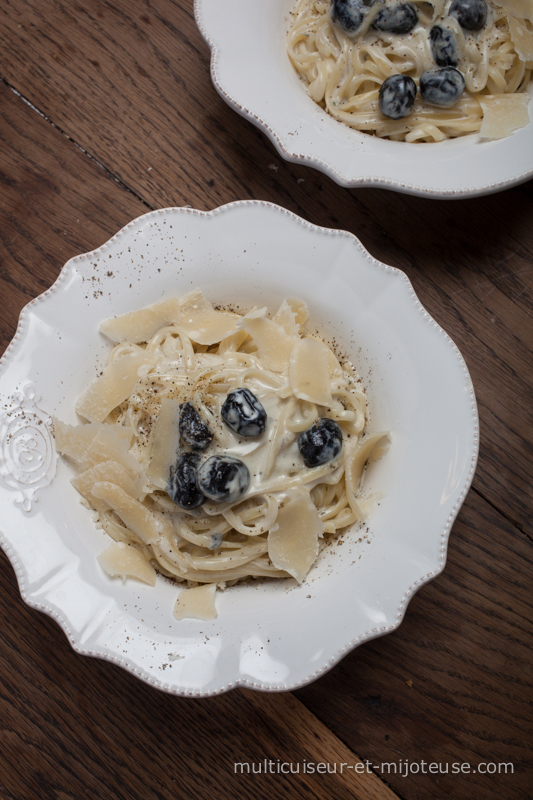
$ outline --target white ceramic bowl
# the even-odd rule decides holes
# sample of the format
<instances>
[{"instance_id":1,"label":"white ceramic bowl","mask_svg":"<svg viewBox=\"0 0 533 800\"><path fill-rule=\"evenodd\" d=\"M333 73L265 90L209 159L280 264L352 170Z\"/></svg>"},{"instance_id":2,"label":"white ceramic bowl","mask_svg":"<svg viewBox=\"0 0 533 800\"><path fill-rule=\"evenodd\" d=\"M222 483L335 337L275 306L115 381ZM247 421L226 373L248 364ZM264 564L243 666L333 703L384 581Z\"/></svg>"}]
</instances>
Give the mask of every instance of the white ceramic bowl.
<instances>
[{"instance_id":1,"label":"white ceramic bowl","mask_svg":"<svg viewBox=\"0 0 533 800\"><path fill-rule=\"evenodd\" d=\"M184 208L157 210L134 220L102 247L68 261L54 286L23 309L16 336L0 362L0 541L15 569L24 601L56 618L77 652L110 660L162 690L201 697L241 686L270 690L294 689L316 678L358 644L396 629L414 592L444 568L449 531L473 478L478 448L477 408L466 364L452 341L421 306L406 275L373 259L352 234L313 226L278 206L250 200L231 204L207 213ZM56 452L50 429L50 414L75 424L74 401L104 363L111 344L97 331L103 319L200 286L211 301L277 308L284 296L300 296L309 303L312 321L324 334L335 336L356 365L368 387L371 431L391 429L392 443L389 453L369 470L364 490L386 493L363 533L355 529L344 536L344 544L327 548L301 587L291 579L232 587L217 597L218 619L208 622L174 619L171 612L179 589L161 577L155 588L107 577L95 559L108 541L69 482L73 470Z\"/></svg>"},{"instance_id":2,"label":"white ceramic bowl","mask_svg":"<svg viewBox=\"0 0 533 800\"><path fill-rule=\"evenodd\" d=\"M311 100L288 58L285 46L288 14L296 0L257 0L244 4L239 0L195 0L196 21L211 50L211 75L217 91L240 114L255 124L269 136L282 157L290 161L315 167L344 187L375 186L428 197L455 198L487 194L511 187L533 176L533 122L507 138L495 141L483 141L477 134L437 143L409 143L384 140L351 129L330 116ZM530 105L530 115L533 121L533 101Z\"/></svg>"}]
</instances>

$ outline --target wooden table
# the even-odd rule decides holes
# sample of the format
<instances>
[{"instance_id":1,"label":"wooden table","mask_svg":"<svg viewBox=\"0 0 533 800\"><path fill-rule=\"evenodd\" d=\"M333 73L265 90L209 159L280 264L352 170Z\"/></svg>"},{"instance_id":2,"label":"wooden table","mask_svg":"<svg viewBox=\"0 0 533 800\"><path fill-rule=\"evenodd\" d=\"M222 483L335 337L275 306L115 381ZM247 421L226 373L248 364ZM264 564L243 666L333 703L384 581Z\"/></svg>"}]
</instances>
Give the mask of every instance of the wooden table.
<instances>
[{"instance_id":1,"label":"wooden table","mask_svg":"<svg viewBox=\"0 0 533 800\"><path fill-rule=\"evenodd\" d=\"M0 553L0 800L126 799L301 797L417 800L421 798L531 798L527 772L530 749L531 672L528 645L531 641L531 491L533 467L531 398L532 364L533 182L489 197L458 201L419 199L382 190L345 190L312 169L285 163L259 131L235 113L217 96L209 76L209 52L195 25L191 0L3 0L0 8L1 118L0 178L2 315L0 353L14 336L21 307L52 284L68 257L97 247L131 219L153 208L188 205L207 211L232 200L253 198L275 202L316 224L353 231L374 256L407 272L422 303L459 346L473 377L481 418L481 453L475 481L452 531L446 571L414 597L399 631L358 648L318 681L292 694L263 694L240 690L205 701L161 694L113 665L76 655L55 623L23 605L8 558ZM328 763L337 773L277 774L277 761L303 765L304 761ZM261 763L272 760L274 773L235 775L234 762ZM419 770L400 775L380 765L407 761ZM359 759L370 762L362 773L339 764L356 765ZM429 772L429 763L440 764L448 773Z\"/></svg>"}]
</instances>

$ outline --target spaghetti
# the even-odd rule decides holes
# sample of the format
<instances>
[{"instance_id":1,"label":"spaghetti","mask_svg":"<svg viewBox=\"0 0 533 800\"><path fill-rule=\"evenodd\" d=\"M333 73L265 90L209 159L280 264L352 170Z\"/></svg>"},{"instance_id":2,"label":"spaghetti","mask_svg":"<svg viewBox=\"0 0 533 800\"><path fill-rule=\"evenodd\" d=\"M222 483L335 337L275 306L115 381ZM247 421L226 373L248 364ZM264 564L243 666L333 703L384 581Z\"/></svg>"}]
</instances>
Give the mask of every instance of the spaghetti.
<instances>
[{"instance_id":1,"label":"spaghetti","mask_svg":"<svg viewBox=\"0 0 533 800\"><path fill-rule=\"evenodd\" d=\"M366 462L380 457L388 447L388 433L366 434L366 397L357 374L348 362L342 364L324 342L303 332L308 310L301 300L286 300L272 320L263 308L244 315L214 309L198 290L181 299L175 298L108 321L101 329L116 342L102 375L86 390L76 408L89 422L76 428L54 420L58 450L75 460L80 471L73 483L97 513L99 524L114 540L131 546L162 574L191 587L202 584L228 585L248 577L296 578L301 583L315 559L325 534L335 534L364 519L366 510L359 494ZM177 505L169 481L178 459L185 453L189 463L203 462L219 454L244 464L250 476L246 490L231 502L217 502L204 497L190 507ZM322 419L341 432L342 446L315 467L306 466L298 439ZM242 436L226 423L228 398L243 390L245 399L253 397L264 411L262 427L248 426ZM202 421L201 451L194 451L194 441L183 438L184 408Z\"/></svg>"},{"instance_id":2,"label":"spaghetti","mask_svg":"<svg viewBox=\"0 0 533 800\"><path fill-rule=\"evenodd\" d=\"M488 18L480 31L465 31L449 13L451 0L411 0L419 21L409 33L393 33L374 29L369 25L382 3L368 9L368 21L355 36L349 36L332 19L328 0L299 0L293 10L287 38L287 49L290 60L305 83L310 97L336 119L355 129L393 140L412 142L434 142L484 131L481 124L488 105L501 106L501 98L524 94L530 84L533 65L533 34L528 20L515 18L501 3L488 2ZM464 77L466 90L452 107L435 107L424 101L418 93L411 115L399 119L389 119L380 112L379 103L380 86L395 74L413 79L418 88L422 74L437 67L429 33L437 28L453 37L457 45L457 67ZM513 102L501 116L520 107L519 121L508 123L507 134L529 122L526 93L522 103ZM488 126L485 137L493 138Z\"/></svg>"}]
</instances>

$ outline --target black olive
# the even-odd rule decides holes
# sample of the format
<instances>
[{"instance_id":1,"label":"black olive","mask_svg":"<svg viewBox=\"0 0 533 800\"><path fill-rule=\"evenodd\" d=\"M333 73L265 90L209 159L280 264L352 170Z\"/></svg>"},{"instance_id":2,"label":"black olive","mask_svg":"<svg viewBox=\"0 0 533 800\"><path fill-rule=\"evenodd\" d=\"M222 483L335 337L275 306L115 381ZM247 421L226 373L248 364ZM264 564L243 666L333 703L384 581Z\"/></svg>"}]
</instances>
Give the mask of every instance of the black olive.
<instances>
[{"instance_id":1,"label":"black olive","mask_svg":"<svg viewBox=\"0 0 533 800\"><path fill-rule=\"evenodd\" d=\"M485 0L454 0L449 10L449 15L457 20L460 26L465 29L471 31L477 31L482 29L486 22L488 9Z\"/></svg>"},{"instance_id":2,"label":"black olive","mask_svg":"<svg viewBox=\"0 0 533 800\"><path fill-rule=\"evenodd\" d=\"M391 7L385 7L378 12L372 23L373 28L381 31L401 34L410 32L416 25L418 21L418 15L415 7L409 3L405 3L400 5Z\"/></svg>"},{"instance_id":3,"label":"black olive","mask_svg":"<svg viewBox=\"0 0 533 800\"><path fill-rule=\"evenodd\" d=\"M453 105L459 100L465 89L465 79L460 71L452 67L444 67L446 68L428 70L423 73L420 78L420 90L423 100L429 104L441 107L448 107Z\"/></svg>"},{"instance_id":4,"label":"black olive","mask_svg":"<svg viewBox=\"0 0 533 800\"><path fill-rule=\"evenodd\" d=\"M242 461L229 455L215 455L206 460L199 469L197 481L199 489L211 500L215 502L235 502L245 493L248 488L250 480L250 474L248 469Z\"/></svg>"},{"instance_id":5,"label":"black olive","mask_svg":"<svg viewBox=\"0 0 533 800\"><path fill-rule=\"evenodd\" d=\"M211 443L213 436L209 428L201 419L198 413L194 407L190 402L185 402L180 405L179 431L182 439L185 444L196 450L205 450Z\"/></svg>"},{"instance_id":6,"label":"black olive","mask_svg":"<svg viewBox=\"0 0 533 800\"><path fill-rule=\"evenodd\" d=\"M239 435L247 437L254 437L258 436L264 432L266 423L267 416L264 408L260 402L252 392L246 388L239 388L228 393L221 410L221 415L226 424Z\"/></svg>"},{"instance_id":7,"label":"black olive","mask_svg":"<svg viewBox=\"0 0 533 800\"><path fill-rule=\"evenodd\" d=\"M298 446L306 466L310 468L316 467L331 461L337 457L341 451L342 445L342 432L339 426L335 421L328 418L319 418L309 430L302 432L298 438Z\"/></svg>"},{"instance_id":8,"label":"black olive","mask_svg":"<svg viewBox=\"0 0 533 800\"><path fill-rule=\"evenodd\" d=\"M415 82L411 77L399 74L395 74L385 79L380 88L379 95L379 107L382 114L392 119L400 119L409 115L413 110L417 88Z\"/></svg>"},{"instance_id":9,"label":"black olive","mask_svg":"<svg viewBox=\"0 0 533 800\"><path fill-rule=\"evenodd\" d=\"M456 48L455 39L453 33L446 28L436 25L430 29L430 40L432 53L436 64L441 67L449 66L456 67L458 64L458 58Z\"/></svg>"},{"instance_id":10,"label":"black olive","mask_svg":"<svg viewBox=\"0 0 533 800\"><path fill-rule=\"evenodd\" d=\"M197 468L198 456L191 453L186 453L181 456L173 467L171 467L169 481L167 487L167 491L172 500L179 506L184 509L191 509L196 508L204 503L207 498L198 490L197 483Z\"/></svg>"},{"instance_id":11,"label":"black olive","mask_svg":"<svg viewBox=\"0 0 533 800\"><path fill-rule=\"evenodd\" d=\"M338 24L347 35L354 35L361 27L366 13L364 0L331 0L330 12L332 21Z\"/></svg>"}]
</instances>

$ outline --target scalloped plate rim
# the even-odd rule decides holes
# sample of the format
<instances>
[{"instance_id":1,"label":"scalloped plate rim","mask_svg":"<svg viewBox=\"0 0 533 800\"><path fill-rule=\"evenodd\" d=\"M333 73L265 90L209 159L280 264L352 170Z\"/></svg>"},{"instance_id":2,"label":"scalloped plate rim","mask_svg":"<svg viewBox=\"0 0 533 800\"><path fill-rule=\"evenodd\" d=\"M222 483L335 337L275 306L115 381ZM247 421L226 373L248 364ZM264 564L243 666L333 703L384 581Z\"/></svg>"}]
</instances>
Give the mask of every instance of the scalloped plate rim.
<instances>
[{"instance_id":1,"label":"scalloped plate rim","mask_svg":"<svg viewBox=\"0 0 533 800\"><path fill-rule=\"evenodd\" d=\"M128 659L118 659L111 649L101 646L98 651L87 650L77 640L70 627L68 620L52 606L35 600L29 593L27 576L24 564L20 562L17 549L6 533L0 532L0 545L11 562L18 581L21 597L27 605L48 615L60 625L73 649L80 654L98 658L114 663L150 685L174 695L193 697L209 697L240 687L251 688L263 691L290 691L308 684L327 672L346 655L362 643L382 636L397 629L403 620L409 603L419 589L442 572L446 563L447 547L451 529L473 480L479 451L477 407L473 387L471 391L473 446L468 472L464 481L454 494L455 503L440 537L442 554L439 562L405 589L398 606L397 619L385 628L367 630L355 638L351 638L339 649L328 657L316 671L291 683L272 683L250 680L244 677L237 677L234 681L224 682L211 691L195 691L186 686L177 686L165 681L157 681L147 670L137 665L131 666ZM246 200L231 202L207 212L187 207L174 207L150 211L129 222L105 242L93 250L70 258L65 264L53 285L24 306L20 314L16 333L0 359L0 379L8 361L17 356L18 349L24 345L26 318L32 307L39 303L46 302L47 297L58 289L76 264L102 253L125 233L143 225L148 219L169 213L193 214L209 217L246 206L265 207L288 216L295 222L320 234L346 236L352 245L356 246L373 266L383 269L402 278L402 284L418 311L422 311L424 318L439 330L454 350L456 358L469 378L469 373L461 353L449 336L421 304L407 275L400 269L384 264L373 257L354 234L313 224L278 205L265 201Z\"/></svg>"},{"instance_id":2,"label":"scalloped plate rim","mask_svg":"<svg viewBox=\"0 0 533 800\"><path fill-rule=\"evenodd\" d=\"M352 177L342 173L337 169L324 157L291 151L287 141L288 135L279 131L278 126L263 119L237 99L235 91L222 85L217 75L216 63L222 56L221 47L215 43L207 31L202 15L202 0L194 0L194 14L197 26L211 52L210 63L210 73L213 84L219 96L238 113L261 130L270 140L280 155L291 163L311 166L329 177L342 187L350 189L361 188L381 188L421 197L428 197L434 199L461 199L478 197L506 190L525 182L533 177L533 164L523 172L511 175L503 180L490 183L456 189L449 189L430 186L422 186L408 182L364 174ZM530 123L533 139L533 118ZM530 104L530 116L533 105L533 100ZM533 85L529 91L533 96ZM512 135L506 138L511 139Z\"/></svg>"}]
</instances>

